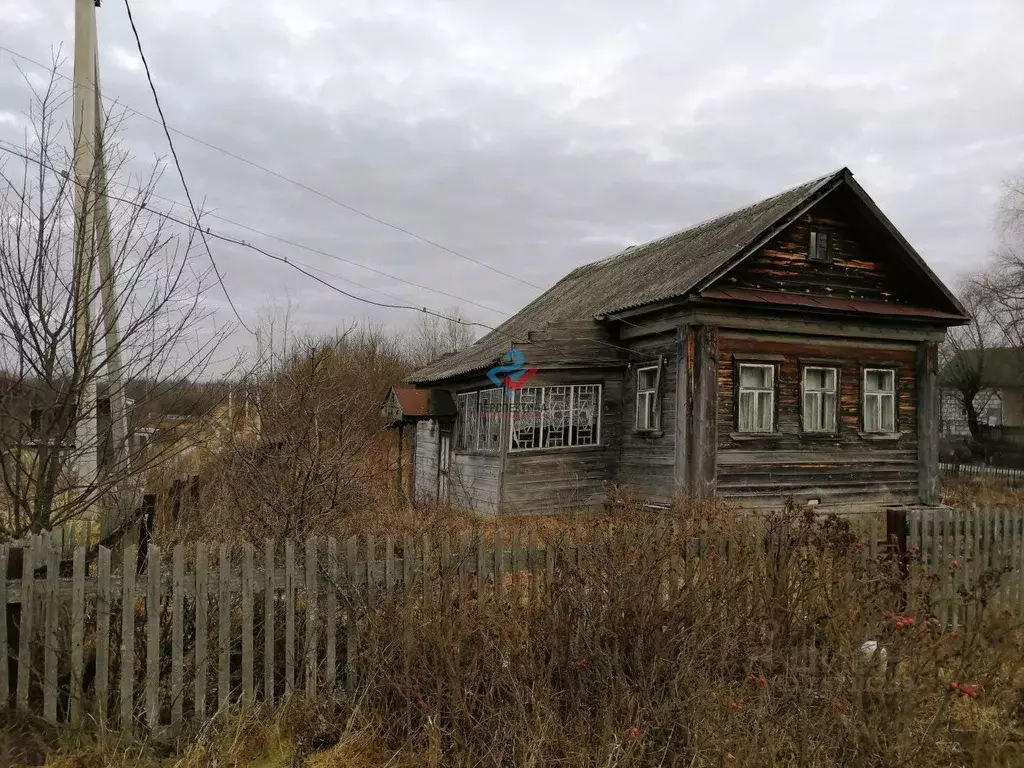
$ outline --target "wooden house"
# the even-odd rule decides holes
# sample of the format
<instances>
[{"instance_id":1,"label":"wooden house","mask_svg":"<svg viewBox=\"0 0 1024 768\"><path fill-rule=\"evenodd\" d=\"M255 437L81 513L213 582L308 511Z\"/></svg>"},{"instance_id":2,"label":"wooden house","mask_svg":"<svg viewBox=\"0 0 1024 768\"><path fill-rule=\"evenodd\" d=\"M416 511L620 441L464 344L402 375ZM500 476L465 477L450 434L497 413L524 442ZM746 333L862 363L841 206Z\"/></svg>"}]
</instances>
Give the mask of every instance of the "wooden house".
<instances>
[{"instance_id":1,"label":"wooden house","mask_svg":"<svg viewBox=\"0 0 1024 768\"><path fill-rule=\"evenodd\" d=\"M938 425L937 347L949 326L969 321L964 309L845 168L742 209L575 270L477 343L415 372L407 381L418 389L442 390L455 398L457 417L415 418L414 491L419 499L442 497L481 512L540 513L599 506L613 486L627 486L652 503L717 494L754 506L775 505L791 495L798 503L845 510L895 503L937 503Z\"/></svg>"}]
</instances>

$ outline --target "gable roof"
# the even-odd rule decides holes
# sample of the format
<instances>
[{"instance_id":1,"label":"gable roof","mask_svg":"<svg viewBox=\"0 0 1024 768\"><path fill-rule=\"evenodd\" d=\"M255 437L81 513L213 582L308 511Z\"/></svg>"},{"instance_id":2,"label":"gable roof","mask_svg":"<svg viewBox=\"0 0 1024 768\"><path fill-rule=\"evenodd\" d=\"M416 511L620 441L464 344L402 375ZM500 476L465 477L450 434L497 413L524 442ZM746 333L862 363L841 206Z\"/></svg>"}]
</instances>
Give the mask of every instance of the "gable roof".
<instances>
[{"instance_id":1,"label":"gable roof","mask_svg":"<svg viewBox=\"0 0 1024 768\"><path fill-rule=\"evenodd\" d=\"M411 375L407 380L420 383L446 379L491 367L511 346L528 341L528 333L566 320L597 319L665 300L682 297L717 278L839 186L847 184L902 247L907 254L949 301L956 317L967 317L961 306L852 177L850 170L843 168L755 203L644 245L633 246L600 261L577 268L497 328L467 348L436 361Z\"/></svg>"},{"instance_id":2,"label":"gable roof","mask_svg":"<svg viewBox=\"0 0 1024 768\"><path fill-rule=\"evenodd\" d=\"M426 418L454 417L457 413L457 408L453 398L447 390L435 389L418 389L407 387L392 387L389 392L382 407L382 412L389 424Z\"/></svg>"}]
</instances>

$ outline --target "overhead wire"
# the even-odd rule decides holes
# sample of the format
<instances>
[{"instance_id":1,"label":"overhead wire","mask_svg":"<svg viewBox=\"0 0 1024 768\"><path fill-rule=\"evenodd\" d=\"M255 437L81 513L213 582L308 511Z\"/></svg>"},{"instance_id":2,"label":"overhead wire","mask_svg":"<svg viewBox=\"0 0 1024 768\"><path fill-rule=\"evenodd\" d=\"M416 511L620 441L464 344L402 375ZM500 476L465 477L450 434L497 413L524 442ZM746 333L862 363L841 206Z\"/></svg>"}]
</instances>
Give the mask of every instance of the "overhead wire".
<instances>
[{"instance_id":1,"label":"overhead wire","mask_svg":"<svg viewBox=\"0 0 1024 768\"><path fill-rule=\"evenodd\" d=\"M506 277L539 290L545 290L542 286L475 259L407 229L378 218L313 187L236 153L169 125L164 121L108 97L101 97L131 113L162 126L164 130L172 132L214 151L250 166L306 191L316 195L358 215L422 241L451 254L477 264ZM353 265L440 295L444 295L500 314L509 314L468 299L394 276L372 267L276 236L212 214L205 214L277 241ZM71 79L51 67L0 44L0 50L66 79ZM620 317L619 322L632 327L640 327L634 323Z\"/></svg>"},{"instance_id":2,"label":"overhead wire","mask_svg":"<svg viewBox=\"0 0 1024 768\"><path fill-rule=\"evenodd\" d=\"M509 316L512 314L465 297L415 282L330 252L270 233L231 219L213 212L203 212L204 217L216 219L230 225L271 240L368 271L386 278L430 292L501 315ZM367 289L397 298L392 295L318 268L312 268ZM149 196L173 205L182 205L179 201L151 192L146 192ZM122 182L114 182L127 189L133 189Z\"/></svg>"},{"instance_id":3,"label":"overhead wire","mask_svg":"<svg viewBox=\"0 0 1024 768\"><path fill-rule=\"evenodd\" d=\"M131 8L130 0L124 0L129 21L152 95L160 118L160 122L168 143L174 164L176 168L197 228L201 222L176 151L174 144L144 50ZM205 233L200 227L199 232L208 257L218 281L235 316L243 328L251 335L255 336L255 332L247 325L235 305L211 250Z\"/></svg>"},{"instance_id":4,"label":"overhead wire","mask_svg":"<svg viewBox=\"0 0 1024 768\"><path fill-rule=\"evenodd\" d=\"M198 223L194 226L169 214L157 213L165 218L192 229L200 234L219 281L236 316L245 325L234 306L208 245L207 236L253 250L296 269L312 279L354 300L381 307L417 311L463 325L475 326L498 332L497 328L484 323L465 321L420 307L403 304L396 305L377 302L351 294L311 274L309 270L317 271L368 290L401 299L343 277L271 252L239 239L212 232L198 224L199 219L180 165L170 134L172 132L267 173L378 223L401 232L461 258L471 261L518 282L542 290L541 286L486 264L408 230L368 214L312 187L237 154L173 127L166 121L131 11L130 0L125 0L125 5L160 118L155 118L134 108L100 95L105 99L136 115L160 125L166 136L194 218ZM508 316L508 313L453 294L405 280L368 266L322 250L273 235L215 214L204 214L279 242L365 269L395 280L494 312ZM36 60L0 44L0 50L67 79L64 75ZM636 350L609 342L594 339L589 341L637 355ZM130 205L134 202L107 194L111 198ZM151 195L169 202L177 203L153 194ZM622 320L625 324L638 327L627 320Z\"/></svg>"},{"instance_id":5,"label":"overhead wire","mask_svg":"<svg viewBox=\"0 0 1024 768\"><path fill-rule=\"evenodd\" d=\"M193 231L200 231L209 238L251 250L297 271L329 289L356 301L381 308L418 312L463 326L481 328L498 334L508 340L512 348L525 342L518 342L510 335L495 326L454 317L422 307L409 304L394 304L376 301L349 292L313 274L312 270L318 270L288 257L266 250L247 241L214 231L137 201L105 191L101 193L110 200L134 207ZM49 164L42 157L34 157L24 152L0 144L0 150L30 162L38 163L55 174L62 174L60 170ZM587 343L593 343L625 352L630 355L642 356L640 351L603 340L591 339ZM562 351L571 347L572 341L566 340L563 344L556 341L547 341L556 349ZM352 282L339 276L334 276L347 282ZM82 185L77 179L73 179L75 184Z\"/></svg>"},{"instance_id":6,"label":"overhead wire","mask_svg":"<svg viewBox=\"0 0 1024 768\"><path fill-rule=\"evenodd\" d=\"M176 128L168 127L164 121L116 101L108 99L128 111L142 118L161 125L168 130L200 145L247 165L325 200L354 214L464 260L538 290L544 290L542 286L501 269L407 228L362 210L330 194L248 158ZM43 69L54 71L51 67L0 44L0 50ZM54 73L65 79L70 79L66 74Z\"/></svg>"}]
</instances>

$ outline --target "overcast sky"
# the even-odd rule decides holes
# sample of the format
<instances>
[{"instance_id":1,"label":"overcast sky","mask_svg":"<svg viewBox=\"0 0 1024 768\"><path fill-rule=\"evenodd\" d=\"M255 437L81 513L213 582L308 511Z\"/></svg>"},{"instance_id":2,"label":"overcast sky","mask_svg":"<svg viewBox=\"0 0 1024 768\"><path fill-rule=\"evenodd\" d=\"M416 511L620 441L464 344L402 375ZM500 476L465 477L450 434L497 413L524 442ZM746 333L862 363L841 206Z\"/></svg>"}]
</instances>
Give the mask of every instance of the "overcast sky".
<instances>
[{"instance_id":1,"label":"overcast sky","mask_svg":"<svg viewBox=\"0 0 1024 768\"><path fill-rule=\"evenodd\" d=\"M846 166L943 279L984 260L994 243L995 210L1004 180L1024 172L1024 2L924 0L674 2L429 0L134 0L133 9L170 125L520 279L522 283L386 227L183 137L175 139L192 194L221 216L497 310L514 312L540 291L577 266ZM272 301L291 299L300 325L321 332L362 317L408 326L411 313L375 309L337 294L251 251L214 243L232 297L249 323ZM353 293L440 309L457 302L471 319L495 325L506 316L210 220L210 226L368 287L360 288L323 275ZM60 44L71 55L74 0L0 0L0 45L45 63ZM121 0L105 0L98 12L104 94L152 116L155 112ZM16 65L36 77L41 70L0 50L0 139L21 142L30 93ZM169 155L158 126L137 116L126 123L123 139L141 163ZM166 175L160 194L183 200L176 176ZM222 322L232 318L222 293L210 295ZM249 337L238 330L230 346L243 348Z\"/></svg>"}]
</instances>

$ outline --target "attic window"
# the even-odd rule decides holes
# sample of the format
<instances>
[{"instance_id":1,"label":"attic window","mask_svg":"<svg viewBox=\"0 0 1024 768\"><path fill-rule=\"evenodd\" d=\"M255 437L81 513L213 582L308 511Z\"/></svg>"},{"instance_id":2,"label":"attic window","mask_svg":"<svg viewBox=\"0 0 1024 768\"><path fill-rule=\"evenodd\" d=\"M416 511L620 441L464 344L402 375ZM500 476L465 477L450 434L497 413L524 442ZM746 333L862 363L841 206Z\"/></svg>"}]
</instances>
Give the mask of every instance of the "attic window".
<instances>
[{"instance_id":1,"label":"attic window","mask_svg":"<svg viewBox=\"0 0 1024 768\"><path fill-rule=\"evenodd\" d=\"M829 232L825 230L813 227L810 231L808 257L810 261L821 263L831 263L832 259L831 248L831 237Z\"/></svg>"}]
</instances>

